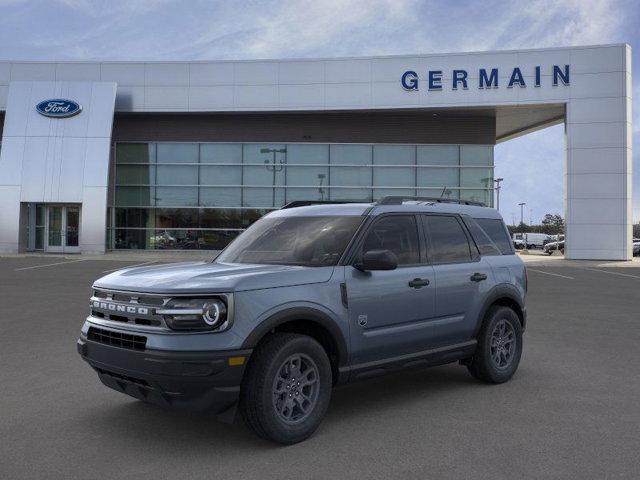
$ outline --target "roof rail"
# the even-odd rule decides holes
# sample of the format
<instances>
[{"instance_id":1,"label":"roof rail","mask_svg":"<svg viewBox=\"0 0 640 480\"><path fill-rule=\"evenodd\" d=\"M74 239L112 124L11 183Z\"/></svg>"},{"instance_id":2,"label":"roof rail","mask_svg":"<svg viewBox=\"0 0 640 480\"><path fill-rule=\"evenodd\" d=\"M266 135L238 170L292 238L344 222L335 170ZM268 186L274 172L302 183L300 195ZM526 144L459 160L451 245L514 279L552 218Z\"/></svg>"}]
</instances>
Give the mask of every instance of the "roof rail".
<instances>
[{"instance_id":1,"label":"roof rail","mask_svg":"<svg viewBox=\"0 0 640 480\"><path fill-rule=\"evenodd\" d=\"M414 196L387 196L380 199L377 203L377 205L397 205L401 204L405 201L414 201L434 203L448 203L464 205L469 205L487 207L485 203L466 200L451 199L447 198Z\"/></svg>"},{"instance_id":2,"label":"roof rail","mask_svg":"<svg viewBox=\"0 0 640 480\"><path fill-rule=\"evenodd\" d=\"M316 205L344 204L359 203L371 203L370 201L366 201L360 202L356 201L324 200L295 200L297 201L292 201L280 208L282 209L286 209L300 207Z\"/></svg>"}]
</instances>

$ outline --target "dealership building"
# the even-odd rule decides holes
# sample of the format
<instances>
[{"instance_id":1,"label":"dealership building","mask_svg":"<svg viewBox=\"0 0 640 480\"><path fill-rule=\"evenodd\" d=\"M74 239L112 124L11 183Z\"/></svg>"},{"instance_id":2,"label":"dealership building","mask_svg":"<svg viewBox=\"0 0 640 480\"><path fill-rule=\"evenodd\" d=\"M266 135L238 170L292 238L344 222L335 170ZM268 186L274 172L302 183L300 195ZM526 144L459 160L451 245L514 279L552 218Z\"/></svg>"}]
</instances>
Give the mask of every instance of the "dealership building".
<instances>
[{"instance_id":1,"label":"dealership building","mask_svg":"<svg viewBox=\"0 0 640 480\"><path fill-rule=\"evenodd\" d=\"M220 249L264 213L297 200L375 201L385 196L419 196L480 202L494 206L494 145L558 123L565 125L565 178L566 258L631 260L632 186L631 48L627 45L596 46L489 52L332 59L188 62L0 62L0 252L38 251L72 253L97 253L120 249Z\"/></svg>"}]
</instances>

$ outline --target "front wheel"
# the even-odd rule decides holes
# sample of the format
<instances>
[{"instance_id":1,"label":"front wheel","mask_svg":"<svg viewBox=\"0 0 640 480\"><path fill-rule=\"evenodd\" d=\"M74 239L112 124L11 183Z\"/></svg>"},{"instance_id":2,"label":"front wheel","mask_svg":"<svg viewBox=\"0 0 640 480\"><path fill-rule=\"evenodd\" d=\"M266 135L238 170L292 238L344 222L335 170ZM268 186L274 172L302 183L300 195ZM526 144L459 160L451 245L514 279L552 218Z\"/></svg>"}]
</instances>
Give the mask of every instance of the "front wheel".
<instances>
[{"instance_id":1,"label":"front wheel","mask_svg":"<svg viewBox=\"0 0 640 480\"><path fill-rule=\"evenodd\" d=\"M324 349L317 341L308 336L290 333L275 333L262 342L253 354L241 387L240 408L245 421L254 432L265 439L284 444L292 444L304 440L314 433L324 416L329 404L332 385L332 374L330 362Z\"/></svg>"},{"instance_id":2,"label":"front wheel","mask_svg":"<svg viewBox=\"0 0 640 480\"><path fill-rule=\"evenodd\" d=\"M473 377L491 383L503 383L509 380L514 374L518 367L522 352L523 341L522 336L522 327L518 316L511 308L503 306L494 306L487 313L477 338L477 348L467 367Z\"/></svg>"}]
</instances>

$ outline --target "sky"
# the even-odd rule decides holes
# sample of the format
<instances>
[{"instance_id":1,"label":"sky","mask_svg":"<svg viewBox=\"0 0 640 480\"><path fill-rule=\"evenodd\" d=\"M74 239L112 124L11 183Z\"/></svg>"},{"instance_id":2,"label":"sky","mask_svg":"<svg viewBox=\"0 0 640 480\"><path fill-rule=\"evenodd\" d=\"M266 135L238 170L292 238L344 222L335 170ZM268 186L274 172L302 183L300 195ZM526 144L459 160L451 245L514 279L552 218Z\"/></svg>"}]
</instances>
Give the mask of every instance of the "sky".
<instances>
[{"instance_id":1,"label":"sky","mask_svg":"<svg viewBox=\"0 0 640 480\"><path fill-rule=\"evenodd\" d=\"M634 222L640 220L640 65L640 2L636 0L530 0L526 1L462 0L354 0L276 1L156 0L0 0L0 60L190 60L300 58L437 53L619 43L629 43L633 49L634 145ZM545 213L563 213L564 129L559 125L497 145L495 149L495 176L504 178L500 201L502 214L508 223L520 218L519 202L526 202L525 221L539 222Z\"/></svg>"}]
</instances>

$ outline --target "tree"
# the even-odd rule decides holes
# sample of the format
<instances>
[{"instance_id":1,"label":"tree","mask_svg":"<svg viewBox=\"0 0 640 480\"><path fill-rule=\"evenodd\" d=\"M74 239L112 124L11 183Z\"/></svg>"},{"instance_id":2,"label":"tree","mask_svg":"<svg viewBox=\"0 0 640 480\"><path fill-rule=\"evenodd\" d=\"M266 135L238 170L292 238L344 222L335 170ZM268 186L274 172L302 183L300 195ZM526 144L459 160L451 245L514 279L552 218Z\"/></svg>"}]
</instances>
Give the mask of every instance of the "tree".
<instances>
[{"instance_id":1,"label":"tree","mask_svg":"<svg viewBox=\"0 0 640 480\"><path fill-rule=\"evenodd\" d=\"M565 226L564 221L561 215L557 214L546 214L542 221L543 233L553 234L557 234L564 233Z\"/></svg>"}]
</instances>

